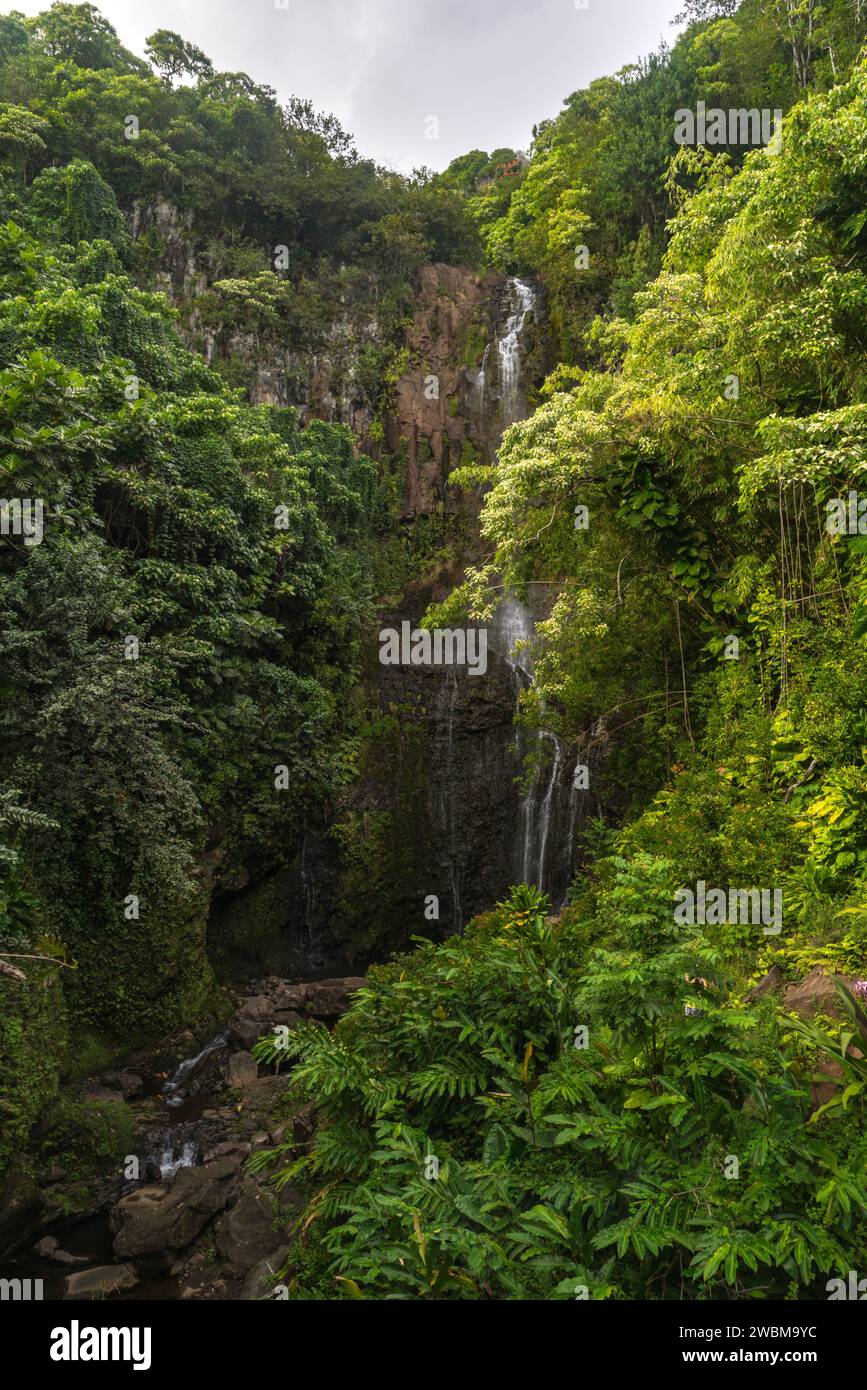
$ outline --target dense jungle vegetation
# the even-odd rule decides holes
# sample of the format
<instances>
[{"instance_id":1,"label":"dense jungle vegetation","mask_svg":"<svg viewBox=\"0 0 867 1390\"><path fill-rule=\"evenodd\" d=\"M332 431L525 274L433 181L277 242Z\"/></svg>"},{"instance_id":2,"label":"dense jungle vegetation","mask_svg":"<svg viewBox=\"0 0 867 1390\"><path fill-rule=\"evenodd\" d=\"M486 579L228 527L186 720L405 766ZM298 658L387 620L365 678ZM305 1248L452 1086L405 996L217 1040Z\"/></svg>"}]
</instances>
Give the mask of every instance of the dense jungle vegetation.
<instances>
[{"instance_id":1,"label":"dense jungle vegetation","mask_svg":"<svg viewBox=\"0 0 867 1390\"><path fill-rule=\"evenodd\" d=\"M87 1071L128 1041L219 1011L201 930L209 884L200 857L218 823L231 861L280 860L307 815L354 778L361 738L355 694L361 634L379 596L423 562L396 524L397 462L360 453L349 430L246 402L230 357L205 365L188 319L153 288L154 259L128 229L135 200L169 199L209 240L212 273L202 312L313 350L347 293L376 308L386 345L369 356L371 407L388 402L419 268L432 259L534 277L545 287L559 360L527 419L508 430L495 467L463 466L452 484L486 489L480 525L485 557L429 622L490 618L503 589L545 583L555 594L520 719L545 723L628 793L623 825L593 823L562 915L529 883L448 940L410 942L398 961L371 969L369 986L333 1031L314 1023L256 1050L321 1117L312 1152L287 1145L257 1161L307 1194L283 1277L293 1298L824 1299L827 1279L858 1268L867 1235L867 1013L867 538L828 530L827 503L858 491L867 456L867 10L858 0L691 0L674 46L570 96L558 117L537 127L531 151L470 152L441 173L399 178L361 158L337 123L238 74L215 73L207 57L165 30L150 40L150 65L128 53L92 5L57 4L36 19L0 19L1 494L50 499L44 543L1 545L0 959L27 971L15 1008L0 1003L0 1162L20 1148L71 1062ZM673 112L697 103L784 111L780 150L676 148ZM699 882L782 893L783 928L677 921L676 893ZM821 970L844 981L804 1019L775 992L749 993L774 968L781 985ZM140 139L119 136L129 111L140 113ZM288 768L289 795L273 796L276 767Z\"/></svg>"}]
</instances>

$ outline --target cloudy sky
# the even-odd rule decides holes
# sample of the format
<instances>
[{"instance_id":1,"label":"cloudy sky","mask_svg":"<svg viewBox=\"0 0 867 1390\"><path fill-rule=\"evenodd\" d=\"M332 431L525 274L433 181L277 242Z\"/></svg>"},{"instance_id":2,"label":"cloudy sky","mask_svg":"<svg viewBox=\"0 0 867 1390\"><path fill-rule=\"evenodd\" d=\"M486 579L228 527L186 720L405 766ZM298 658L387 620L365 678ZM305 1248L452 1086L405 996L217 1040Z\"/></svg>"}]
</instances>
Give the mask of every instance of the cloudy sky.
<instances>
[{"instance_id":1,"label":"cloudy sky","mask_svg":"<svg viewBox=\"0 0 867 1390\"><path fill-rule=\"evenodd\" d=\"M682 0L95 0L128 48L143 56L146 37L158 28L170 28L200 46L219 69L240 70L275 88L282 99L292 92L337 115L364 154L405 172L422 165L441 170L455 156L474 148L528 147L534 123L557 112L566 96L594 78L614 71L676 36L670 20L682 7ZM34 14L47 7L47 0L10 0L1 7ZM438 118L439 137L429 139L430 117Z\"/></svg>"}]
</instances>

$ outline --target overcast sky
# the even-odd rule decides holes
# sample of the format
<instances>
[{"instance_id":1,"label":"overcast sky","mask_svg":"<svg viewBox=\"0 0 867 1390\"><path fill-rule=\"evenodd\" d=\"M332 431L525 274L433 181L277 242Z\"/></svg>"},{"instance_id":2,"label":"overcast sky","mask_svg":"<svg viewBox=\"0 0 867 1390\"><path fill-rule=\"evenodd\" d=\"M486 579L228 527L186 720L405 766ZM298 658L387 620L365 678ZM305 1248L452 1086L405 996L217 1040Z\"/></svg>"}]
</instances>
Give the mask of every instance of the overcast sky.
<instances>
[{"instance_id":1,"label":"overcast sky","mask_svg":"<svg viewBox=\"0 0 867 1390\"><path fill-rule=\"evenodd\" d=\"M256 80L274 87L282 99L293 93L336 115L364 154L405 173L423 165L442 170L452 158L473 148L528 147L534 122L555 114L568 94L599 76L612 73L677 35L670 22L682 7L682 0L585 0L533 0L100 0L95 0L129 49L143 56L146 37L158 28L172 29L204 50L219 69L246 71ZM49 7L45 0L7 0L0 7L34 14ZM426 135L431 115L439 120L439 138L430 140Z\"/></svg>"}]
</instances>

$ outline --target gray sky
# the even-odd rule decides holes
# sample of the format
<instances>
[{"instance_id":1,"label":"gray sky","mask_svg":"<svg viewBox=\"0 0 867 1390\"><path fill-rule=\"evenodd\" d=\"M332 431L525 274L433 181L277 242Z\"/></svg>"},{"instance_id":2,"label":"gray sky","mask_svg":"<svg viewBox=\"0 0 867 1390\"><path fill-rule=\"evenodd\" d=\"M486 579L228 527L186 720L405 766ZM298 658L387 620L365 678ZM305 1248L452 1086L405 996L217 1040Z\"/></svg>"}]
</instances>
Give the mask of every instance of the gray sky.
<instances>
[{"instance_id":1,"label":"gray sky","mask_svg":"<svg viewBox=\"0 0 867 1390\"><path fill-rule=\"evenodd\" d=\"M673 42L672 18L682 7L682 0L585 0L534 0L100 0L95 1L129 49L143 56L146 37L158 28L170 28L201 47L221 70L241 70L276 89L283 100L292 92L335 114L355 138L360 152L405 173L422 164L442 170L452 158L473 148L528 147L534 122L555 114L569 93L655 49L662 37ZM1 7L35 14L48 7L48 0L9 0ZM439 120L439 138L426 138L426 120L433 115Z\"/></svg>"}]
</instances>

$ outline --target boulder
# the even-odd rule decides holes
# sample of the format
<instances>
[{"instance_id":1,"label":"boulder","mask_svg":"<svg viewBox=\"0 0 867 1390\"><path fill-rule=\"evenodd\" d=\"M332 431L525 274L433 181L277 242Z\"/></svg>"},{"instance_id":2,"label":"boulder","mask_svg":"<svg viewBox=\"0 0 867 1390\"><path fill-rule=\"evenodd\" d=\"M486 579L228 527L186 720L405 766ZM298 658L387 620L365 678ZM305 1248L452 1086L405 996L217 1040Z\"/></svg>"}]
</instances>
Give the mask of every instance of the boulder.
<instances>
[{"instance_id":1,"label":"boulder","mask_svg":"<svg viewBox=\"0 0 867 1390\"><path fill-rule=\"evenodd\" d=\"M310 1141L314 1134L316 1126L316 1114L314 1102L308 1102L300 1107L291 1118L294 1139L296 1144L302 1144Z\"/></svg>"},{"instance_id":2,"label":"boulder","mask_svg":"<svg viewBox=\"0 0 867 1390\"><path fill-rule=\"evenodd\" d=\"M269 1031L266 1022L246 1017L238 1013L230 1021L228 1025L228 1035L231 1043L245 1052L249 1052L262 1035Z\"/></svg>"},{"instance_id":3,"label":"boulder","mask_svg":"<svg viewBox=\"0 0 867 1390\"><path fill-rule=\"evenodd\" d=\"M282 1244L268 1256L256 1264L247 1274L241 1295L241 1301L257 1301L271 1297L276 1274L284 1265L290 1249L289 1244Z\"/></svg>"},{"instance_id":4,"label":"boulder","mask_svg":"<svg viewBox=\"0 0 867 1390\"><path fill-rule=\"evenodd\" d=\"M200 1168L180 1168L171 1186L155 1185L141 1188L122 1198L113 1209L110 1217L115 1251L121 1257L132 1258L178 1251L186 1248L210 1219L226 1207L237 1173L237 1164L230 1155Z\"/></svg>"},{"instance_id":5,"label":"boulder","mask_svg":"<svg viewBox=\"0 0 867 1390\"><path fill-rule=\"evenodd\" d=\"M238 1052L229 1057L227 1068L226 1077L229 1087L238 1088L243 1088L256 1081L258 1074L258 1069L256 1061L249 1052Z\"/></svg>"},{"instance_id":6,"label":"boulder","mask_svg":"<svg viewBox=\"0 0 867 1390\"><path fill-rule=\"evenodd\" d=\"M367 986L367 980L362 977L348 977L317 982L310 985L307 1010L316 1017L326 1019L337 1017L346 1012L350 1006L352 994Z\"/></svg>"},{"instance_id":7,"label":"boulder","mask_svg":"<svg viewBox=\"0 0 867 1390\"><path fill-rule=\"evenodd\" d=\"M830 1101L839 1089L835 1079L842 1080L844 1076L843 1066L835 1058L823 1057L811 1082L811 1113Z\"/></svg>"},{"instance_id":8,"label":"boulder","mask_svg":"<svg viewBox=\"0 0 867 1390\"><path fill-rule=\"evenodd\" d=\"M784 992L783 1000L785 1008L806 1018L818 1012L834 1016L840 1012L840 1000L834 985L834 977L825 974L821 968L817 968L801 982L788 985ZM851 982L843 977L838 977L846 984L851 988Z\"/></svg>"},{"instance_id":9,"label":"boulder","mask_svg":"<svg viewBox=\"0 0 867 1390\"><path fill-rule=\"evenodd\" d=\"M273 1022L274 1027L285 1026L294 1029L304 1024L304 1018L297 1012L290 1010L282 1010L274 1013Z\"/></svg>"},{"instance_id":10,"label":"boulder","mask_svg":"<svg viewBox=\"0 0 867 1390\"><path fill-rule=\"evenodd\" d=\"M276 1147L287 1142L302 1145L308 1143L314 1135L316 1122L315 1105L311 1102L302 1106L290 1117L273 1128L270 1133L270 1140Z\"/></svg>"},{"instance_id":11,"label":"boulder","mask_svg":"<svg viewBox=\"0 0 867 1390\"><path fill-rule=\"evenodd\" d=\"M239 1197L232 1207L221 1215L215 1225L215 1234L217 1249L230 1273L238 1275L245 1274L264 1259L274 1250L278 1237L274 1230L275 1210L273 1202L253 1179L244 1179Z\"/></svg>"},{"instance_id":12,"label":"boulder","mask_svg":"<svg viewBox=\"0 0 867 1390\"><path fill-rule=\"evenodd\" d=\"M102 1266L86 1270L67 1276L65 1283L64 1299L87 1299L101 1297L132 1289L137 1285L138 1280L134 1267L129 1264L111 1266Z\"/></svg>"},{"instance_id":13,"label":"boulder","mask_svg":"<svg viewBox=\"0 0 867 1390\"><path fill-rule=\"evenodd\" d=\"M244 1161L252 1151L252 1144L236 1140L227 1140L216 1145L214 1149L207 1153L204 1160L206 1165L219 1159L230 1159L234 1164L236 1169L240 1169Z\"/></svg>"},{"instance_id":14,"label":"boulder","mask_svg":"<svg viewBox=\"0 0 867 1390\"><path fill-rule=\"evenodd\" d=\"M131 1071L123 1070L121 1071L111 1071L105 1074L102 1079L105 1086L120 1091L124 1099L128 1100L137 1096L142 1092L144 1084L142 1077Z\"/></svg>"},{"instance_id":15,"label":"boulder","mask_svg":"<svg viewBox=\"0 0 867 1390\"><path fill-rule=\"evenodd\" d=\"M238 1011L238 1016L245 1019L261 1021L264 1025L269 1021L275 1010L275 1003L271 998L265 995L256 995L242 999Z\"/></svg>"},{"instance_id":16,"label":"boulder","mask_svg":"<svg viewBox=\"0 0 867 1390\"><path fill-rule=\"evenodd\" d=\"M291 984L281 981L271 990L271 997L277 1010L303 1012L310 993L311 986L305 983L297 984Z\"/></svg>"},{"instance_id":17,"label":"boulder","mask_svg":"<svg viewBox=\"0 0 867 1390\"><path fill-rule=\"evenodd\" d=\"M746 1001L752 1001L774 991L782 986L784 982L784 974L779 965L775 965L745 996Z\"/></svg>"},{"instance_id":18,"label":"boulder","mask_svg":"<svg viewBox=\"0 0 867 1390\"><path fill-rule=\"evenodd\" d=\"M83 1090L83 1100L90 1102L111 1102L122 1103L124 1098L120 1090L96 1084L89 1084Z\"/></svg>"}]
</instances>

